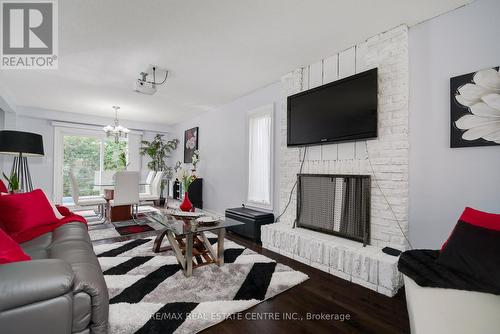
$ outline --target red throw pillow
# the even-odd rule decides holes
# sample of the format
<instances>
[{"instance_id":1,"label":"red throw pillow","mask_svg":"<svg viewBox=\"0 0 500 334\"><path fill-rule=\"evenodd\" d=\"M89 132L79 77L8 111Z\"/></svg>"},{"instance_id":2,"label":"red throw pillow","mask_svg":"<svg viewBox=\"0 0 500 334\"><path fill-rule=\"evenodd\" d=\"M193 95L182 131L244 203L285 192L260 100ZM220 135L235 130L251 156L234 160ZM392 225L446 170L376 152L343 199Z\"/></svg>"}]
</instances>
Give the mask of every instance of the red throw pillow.
<instances>
[{"instance_id":1,"label":"red throw pillow","mask_svg":"<svg viewBox=\"0 0 500 334\"><path fill-rule=\"evenodd\" d=\"M496 214L484 212L468 207L466 207L459 220L461 220L469 224L476 226L481 227L492 230L500 231L500 214Z\"/></svg>"},{"instance_id":2,"label":"red throw pillow","mask_svg":"<svg viewBox=\"0 0 500 334\"><path fill-rule=\"evenodd\" d=\"M30 260L32 259L24 252L20 246L1 229L0 230L0 264L4 264L14 262Z\"/></svg>"},{"instance_id":3,"label":"red throw pillow","mask_svg":"<svg viewBox=\"0 0 500 334\"><path fill-rule=\"evenodd\" d=\"M4 181L0 180L0 193L8 193L8 189L7 188L3 182Z\"/></svg>"},{"instance_id":4,"label":"red throw pillow","mask_svg":"<svg viewBox=\"0 0 500 334\"><path fill-rule=\"evenodd\" d=\"M46 225L50 225L58 221L54 214L52 207L42 190L38 189L28 193L14 194L6 196L0 196L0 227L13 239L17 242L23 242L30 239L23 238L25 234L30 234L30 230L32 230Z\"/></svg>"}]
</instances>

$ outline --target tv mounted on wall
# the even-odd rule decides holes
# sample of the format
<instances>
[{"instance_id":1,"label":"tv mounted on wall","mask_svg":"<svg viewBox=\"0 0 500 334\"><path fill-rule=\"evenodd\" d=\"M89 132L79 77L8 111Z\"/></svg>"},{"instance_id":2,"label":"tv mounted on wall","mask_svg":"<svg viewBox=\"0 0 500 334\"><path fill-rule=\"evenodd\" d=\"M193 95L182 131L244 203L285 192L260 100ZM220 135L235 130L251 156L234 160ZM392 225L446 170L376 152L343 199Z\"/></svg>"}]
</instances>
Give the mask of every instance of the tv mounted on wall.
<instances>
[{"instance_id":1,"label":"tv mounted on wall","mask_svg":"<svg viewBox=\"0 0 500 334\"><path fill-rule=\"evenodd\" d=\"M339 80L287 97L287 146L302 146L319 144L331 142L341 142L377 138L377 95L378 91L377 74L376 68Z\"/></svg>"}]
</instances>

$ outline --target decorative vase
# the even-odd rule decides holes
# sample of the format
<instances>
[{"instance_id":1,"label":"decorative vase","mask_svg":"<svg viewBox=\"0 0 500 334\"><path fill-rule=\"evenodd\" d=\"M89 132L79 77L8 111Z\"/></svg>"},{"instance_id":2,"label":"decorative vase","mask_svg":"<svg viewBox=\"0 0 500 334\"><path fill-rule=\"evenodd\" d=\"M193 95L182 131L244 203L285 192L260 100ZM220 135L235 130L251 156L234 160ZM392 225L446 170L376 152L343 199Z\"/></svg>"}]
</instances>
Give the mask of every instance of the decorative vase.
<instances>
[{"instance_id":1,"label":"decorative vase","mask_svg":"<svg viewBox=\"0 0 500 334\"><path fill-rule=\"evenodd\" d=\"M184 194L184 198L182 203L181 204L179 208L183 211L186 212L193 211L194 209L194 208L190 200L189 199L188 192L185 192Z\"/></svg>"}]
</instances>

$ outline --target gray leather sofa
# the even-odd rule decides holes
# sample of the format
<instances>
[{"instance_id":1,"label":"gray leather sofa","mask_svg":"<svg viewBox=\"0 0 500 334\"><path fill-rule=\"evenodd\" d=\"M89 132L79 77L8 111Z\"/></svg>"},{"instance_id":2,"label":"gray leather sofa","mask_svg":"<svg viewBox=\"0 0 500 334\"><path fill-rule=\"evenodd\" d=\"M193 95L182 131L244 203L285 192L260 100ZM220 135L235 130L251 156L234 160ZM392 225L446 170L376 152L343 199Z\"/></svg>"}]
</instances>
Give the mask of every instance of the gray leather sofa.
<instances>
[{"instance_id":1,"label":"gray leather sofa","mask_svg":"<svg viewBox=\"0 0 500 334\"><path fill-rule=\"evenodd\" d=\"M58 334L77 333L82 334L99 333L108 333L109 296L101 269L93 250L86 226L78 222L73 222L61 226L54 230L21 245L25 252L32 257L32 261L26 261L0 265L0 333L43 333Z\"/></svg>"}]
</instances>

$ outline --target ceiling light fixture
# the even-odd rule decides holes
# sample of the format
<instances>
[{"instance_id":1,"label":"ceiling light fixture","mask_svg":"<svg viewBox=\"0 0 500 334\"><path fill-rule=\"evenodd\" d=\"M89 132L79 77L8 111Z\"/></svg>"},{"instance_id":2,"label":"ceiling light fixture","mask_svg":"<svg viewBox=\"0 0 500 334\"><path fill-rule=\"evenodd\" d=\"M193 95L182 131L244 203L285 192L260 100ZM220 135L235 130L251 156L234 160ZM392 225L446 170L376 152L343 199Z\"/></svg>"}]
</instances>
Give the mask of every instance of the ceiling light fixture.
<instances>
[{"instance_id":1,"label":"ceiling light fixture","mask_svg":"<svg viewBox=\"0 0 500 334\"><path fill-rule=\"evenodd\" d=\"M108 125L103 128L103 130L108 138L110 137L114 137L115 143L118 143L122 137L123 138L125 139L127 138L130 131L129 129L120 125L118 120L117 113L120 108L119 106L114 106L112 107L115 111L115 116L114 125Z\"/></svg>"},{"instance_id":2,"label":"ceiling light fixture","mask_svg":"<svg viewBox=\"0 0 500 334\"><path fill-rule=\"evenodd\" d=\"M167 79L168 75L168 70L162 69L155 65L151 65L146 71L139 74L140 78L137 79L134 84L134 91L140 93L148 95L153 95L157 90L157 86L165 83ZM162 81L157 81L157 77L164 78L160 80ZM148 77L153 79L148 81Z\"/></svg>"}]
</instances>

